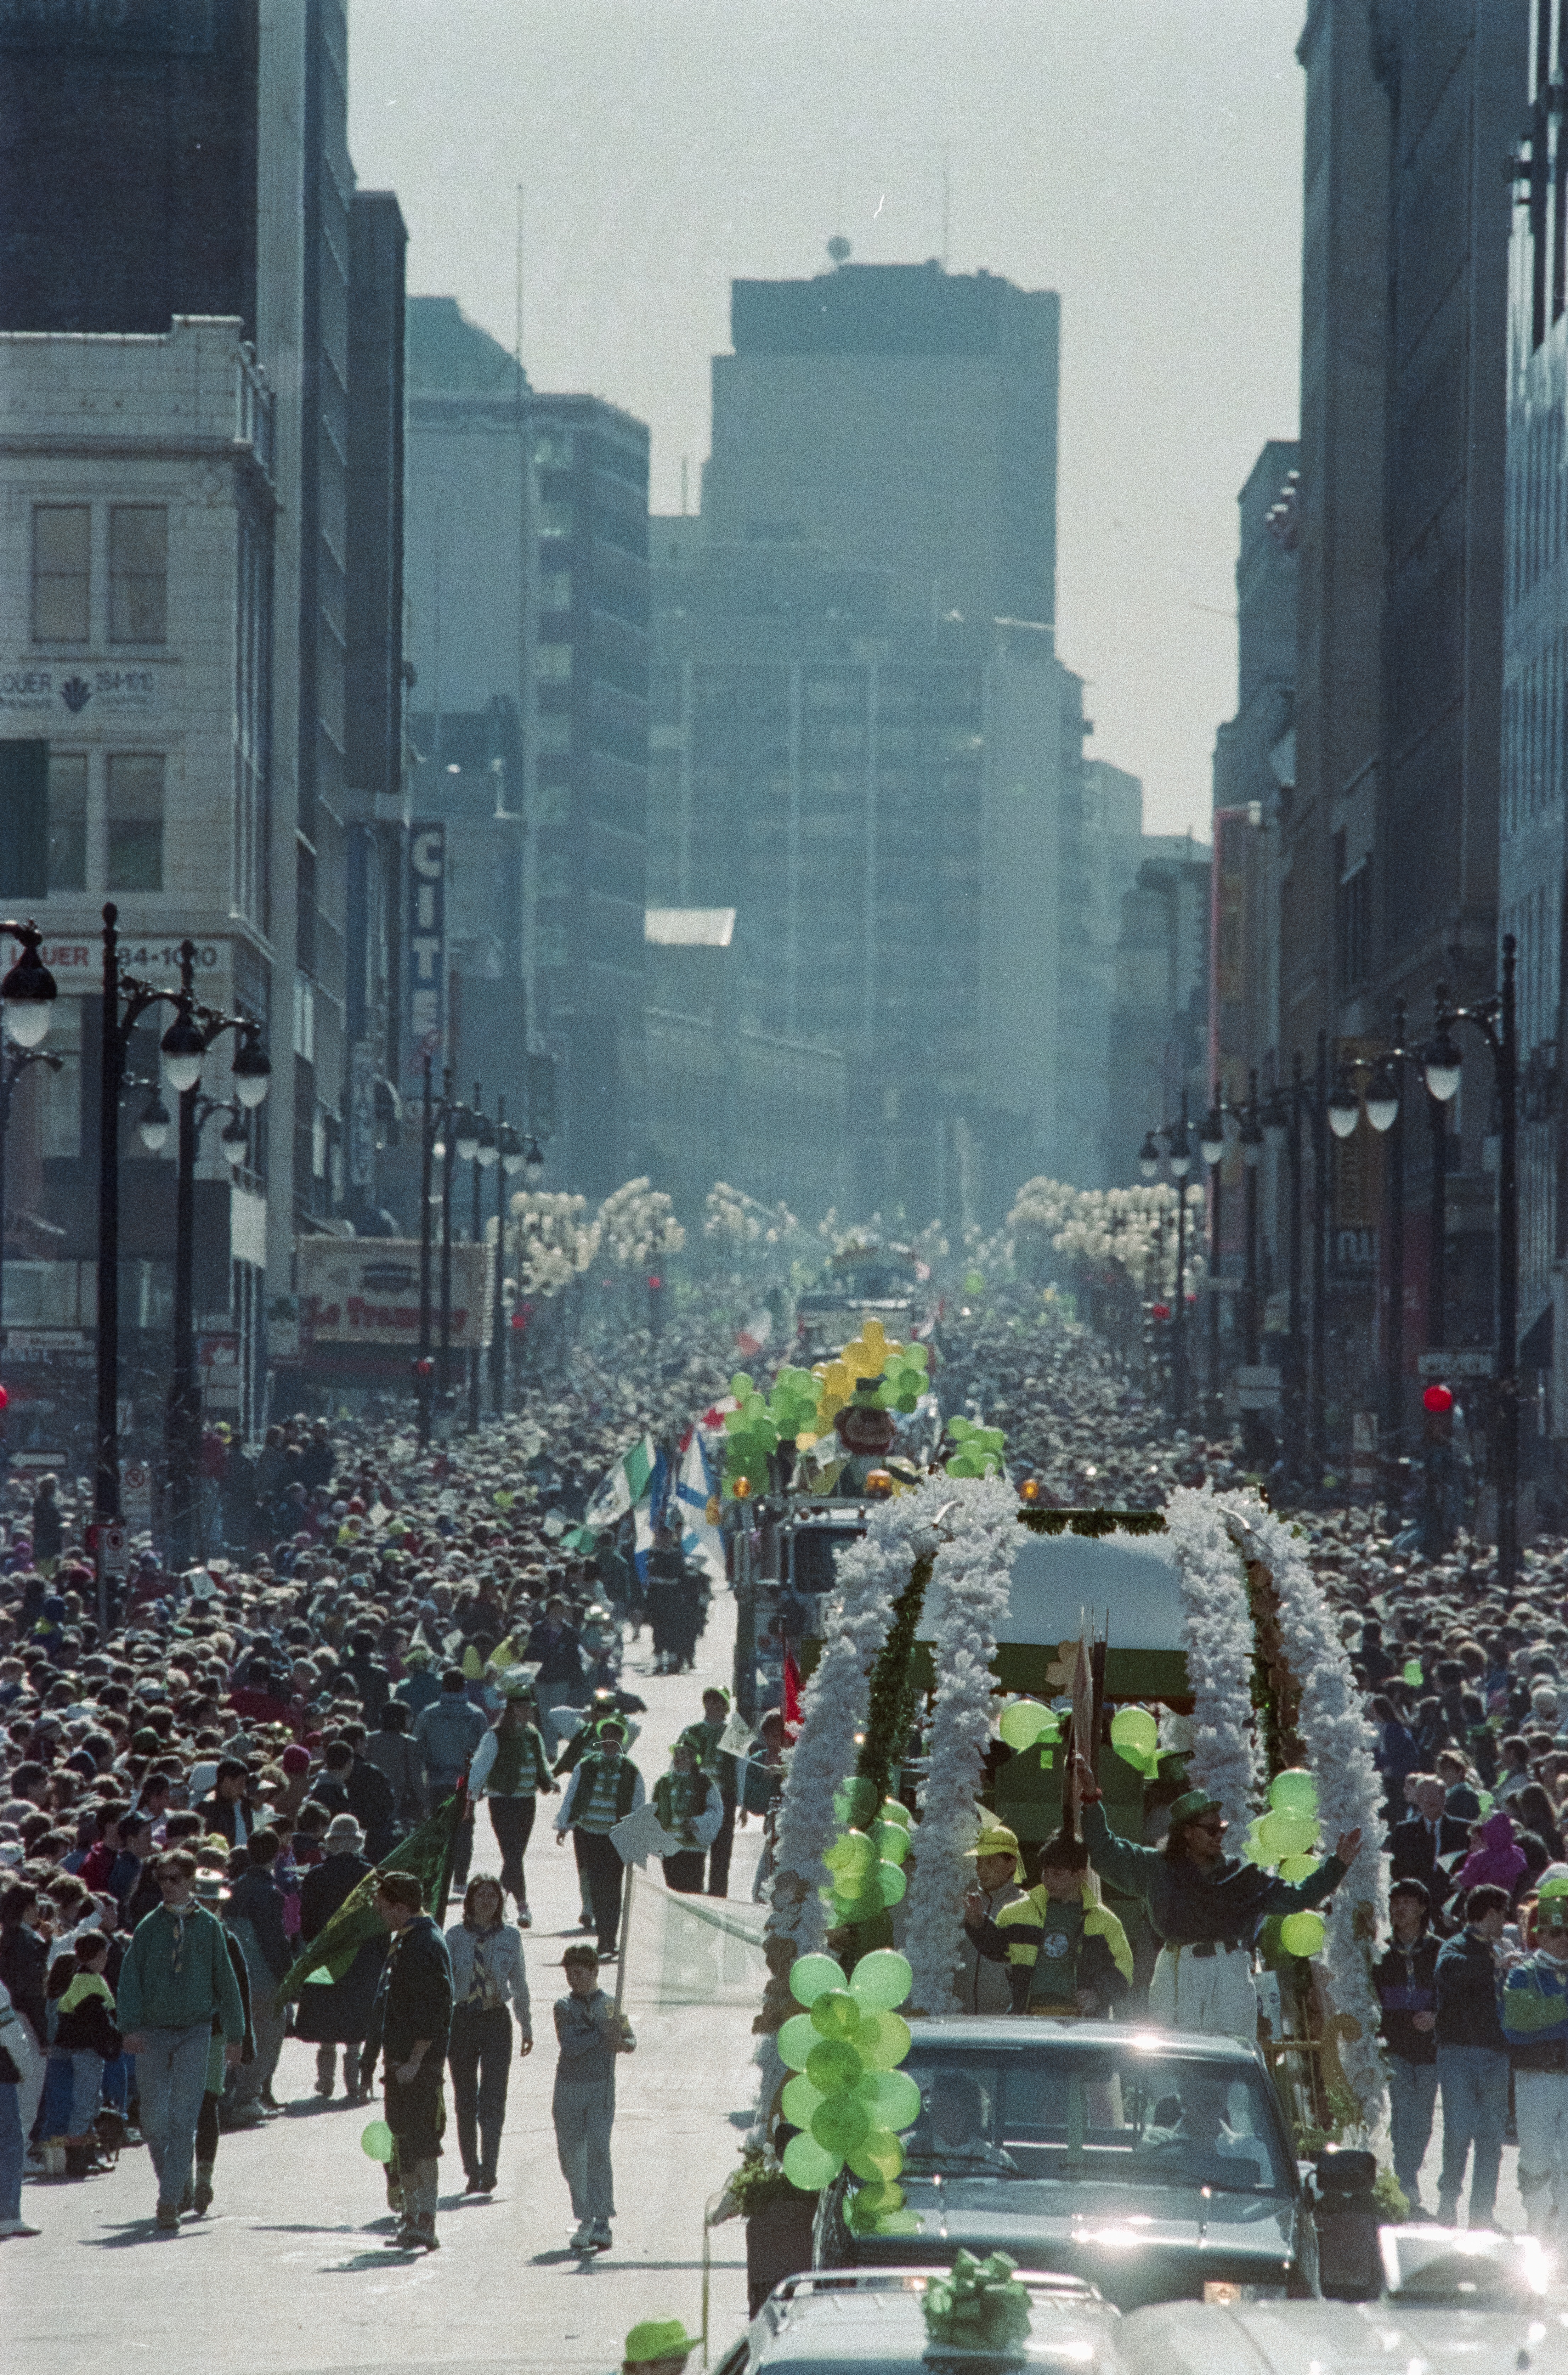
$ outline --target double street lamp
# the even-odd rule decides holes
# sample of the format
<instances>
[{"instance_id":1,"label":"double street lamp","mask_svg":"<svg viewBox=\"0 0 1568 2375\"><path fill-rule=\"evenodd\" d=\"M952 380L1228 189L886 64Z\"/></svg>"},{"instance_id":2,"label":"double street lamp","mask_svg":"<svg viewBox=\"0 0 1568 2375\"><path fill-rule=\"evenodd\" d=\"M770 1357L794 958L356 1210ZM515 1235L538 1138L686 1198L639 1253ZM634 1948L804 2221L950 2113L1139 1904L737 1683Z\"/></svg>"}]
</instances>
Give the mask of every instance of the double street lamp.
<instances>
[{"instance_id":1,"label":"double street lamp","mask_svg":"<svg viewBox=\"0 0 1568 2375\"><path fill-rule=\"evenodd\" d=\"M10 1046L0 1067L0 1350L4 1349L5 1189L6 1140L15 1091L22 1076L33 1065L41 1062L58 1071L64 1059L40 1044L47 1034L57 987L38 954L39 935L35 926L6 921L0 925L0 932L22 941L23 956L0 983L0 1004Z\"/></svg>"}]
</instances>

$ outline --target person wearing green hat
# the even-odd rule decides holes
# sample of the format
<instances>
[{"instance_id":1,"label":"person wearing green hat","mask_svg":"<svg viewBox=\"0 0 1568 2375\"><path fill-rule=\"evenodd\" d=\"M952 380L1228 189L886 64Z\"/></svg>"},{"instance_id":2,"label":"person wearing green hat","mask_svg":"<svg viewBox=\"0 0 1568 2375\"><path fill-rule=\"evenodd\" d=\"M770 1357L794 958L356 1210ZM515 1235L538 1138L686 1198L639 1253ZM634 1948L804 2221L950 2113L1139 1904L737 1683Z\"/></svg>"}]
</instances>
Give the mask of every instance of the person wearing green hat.
<instances>
[{"instance_id":1,"label":"person wearing green hat","mask_svg":"<svg viewBox=\"0 0 1568 2375\"><path fill-rule=\"evenodd\" d=\"M1112 2006L1126 1995L1133 1973L1133 1954L1119 1919L1102 1904L1084 1843L1059 1832L1041 1848L1039 1885L1006 1905L994 1920L976 1925L971 1933L980 1956L1007 1966L1011 2011L1056 2017L1110 2018Z\"/></svg>"},{"instance_id":2,"label":"person wearing green hat","mask_svg":"<svg viewBox=\"0 0 1568 2375\"><path fill-rule=\"evenodd\" d=\"M679 1844L677 1853L661 1858L666 1887L677 1893L701 1894L702 1885L704 1854L718 1832L724 1814L717 1783L699 1767L696 1745L684 1732L671 1747L671 1769L655 1781L652 1800L661 1828Z\"/></svg>"},{"instance_id":3,"label":"person wearing green hat","mask_svg":"<svg viewBox=\"0 0 1568 2375\"><path fill-rule=\"evenodd\" d=\"M1202 1789L1190 1790L1172 1804L1167 1839L1159 1849L1135 1844L1111 1831L1101 1802L1102 1792L1086 1759L1074 1759L1082 1810L1081 1833L1097 1872L1126 1894L1142 1899L1161 1948L1149 1992L1149 2015L1159 2026L1256 2039L1257 2007L1252 1961L1253 1936L1265 1917L1313 1908L1333 1894L1361 1849L1361 1831L1344 1833L1317 1872L1294 1885L1223 1851L1228 1823L1218 1800Z\"/></svg>"},{"instance_id":4,"label":"person wearing green hat","mask_svg":"<svg viewBox=\"0 0 1568 2375\"><path fill-rule=\"evenodd\" d=\"M634 2326L627 2335L621 2375L681 2375L691 2351L701 2348L701 2338L686 2333L681 2320L646 2320Z\"/></svg>"}]
</instances>

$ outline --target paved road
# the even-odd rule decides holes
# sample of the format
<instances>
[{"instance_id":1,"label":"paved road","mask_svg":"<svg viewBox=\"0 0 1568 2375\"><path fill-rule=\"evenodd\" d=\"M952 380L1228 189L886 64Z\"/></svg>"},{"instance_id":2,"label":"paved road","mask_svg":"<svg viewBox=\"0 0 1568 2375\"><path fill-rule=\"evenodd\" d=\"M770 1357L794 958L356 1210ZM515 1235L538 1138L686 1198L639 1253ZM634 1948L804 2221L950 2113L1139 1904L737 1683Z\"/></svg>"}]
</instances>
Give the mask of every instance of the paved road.
<instances>
[{"instance_id":1,"label":"paved road","mask_svg":"<svg viewBox=\"0 0 1568 2375\"><path fill-rule=\"evenodd\" d=\"M0 2263L0 2358L8 2375L80 2375L84 2366L112 2364L118 2375L212 2375L216 2367L257 2375L382 2375L382 2369L604 2369L619 2364L625 2332L643 2316L681 2316L694 2331L701 2317L702 2207L733 2166L753 2091L749 2026L758 1996L732 1984L725 2003L665 2008L654 1910L633 1934L625 1999L640 2048L621 2067L614 2151L619 2214L612 2254L582 2266L565 2247L573 2222L556 2159L548 2104L554 2057L549 2005L561 1988L556 1964L565 1939L579 1935L573 1860L546 1840L529 1850L529 1974L539 2048L529 2062L514 2063L496 2195L464 2200L454 2136L443 2157L440 2253L410 2262L386 2252L381 2174L359 2148L368 2111L313 2097L313 2048L286 2044L275 2091L289 2111L265 2129L223 2137L212 2213L171 2238L156 2237L146 2153L127 2152L116 2172L81 2183L28 2183L23 2213L44 2230L38 2240L6 2244ZM651 1786L675 1732L699 1714L702 1683L727 1679L734 1603L717 1599L694 1676L643 1677L647 1637L631 1652L627 1684L650 1702L635 1756ZM717 2343L737 2333L745 2313L744 2229L736 2222L713 2230L713 2331ZM758 1835L740 1833L731 1889L749 1904ZM498 1867L481 1812L475 1868Z\"/></svg>"}]
</instances>

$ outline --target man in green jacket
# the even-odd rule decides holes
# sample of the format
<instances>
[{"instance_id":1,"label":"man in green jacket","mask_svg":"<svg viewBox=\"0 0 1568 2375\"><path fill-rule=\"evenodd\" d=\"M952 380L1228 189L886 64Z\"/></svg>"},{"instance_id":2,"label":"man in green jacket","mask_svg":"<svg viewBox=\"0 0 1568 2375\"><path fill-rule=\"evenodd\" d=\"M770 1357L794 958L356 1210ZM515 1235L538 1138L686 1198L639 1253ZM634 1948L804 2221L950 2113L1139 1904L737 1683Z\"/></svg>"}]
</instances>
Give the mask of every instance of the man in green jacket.
<instances>
[{"instance_id":1,"label":"man in green jacket","mask_svg":"<svg viewBox=\"0 0 1568 2375\"><path fill-rule=\"evenodd\" d=\"M136 2056L141 2128L158 2180L157 2225L164 2232L177 2232L181 2207L191 2198L195 2141L214 2028L222 2028L227 2063L239 2063L244 2041L244 2014L222 1923L195 1901L195 1858L178 1849L161 1856L157 1872L162 1904L140 1922L123 1960L117 1989L117 2015L126 2052Z\"/></svg>"}]
</instances>

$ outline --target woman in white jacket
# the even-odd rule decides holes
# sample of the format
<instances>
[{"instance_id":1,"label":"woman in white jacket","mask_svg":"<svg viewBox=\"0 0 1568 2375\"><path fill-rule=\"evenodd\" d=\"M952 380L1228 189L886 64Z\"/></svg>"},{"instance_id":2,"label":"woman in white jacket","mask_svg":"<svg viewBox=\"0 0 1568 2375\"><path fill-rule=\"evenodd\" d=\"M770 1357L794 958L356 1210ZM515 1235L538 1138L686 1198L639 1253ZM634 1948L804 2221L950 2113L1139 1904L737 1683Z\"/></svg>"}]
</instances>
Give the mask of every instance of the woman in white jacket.
<instances>
[{"instance_id":1,"label":"woman in white jacket","mask_svg":"<svg viewBox=\"0 0 1568 2375\"><path fill-rule=\"evenodd\" d=\"M500 1882L491 1875L470 1878L465 1896L463 1920L446 1932L454 1979L454 2008L448 2053L460 2150L468 2193L489 2193L496 2186L499 2148L504 2120L513 2037L512 2013L515 2009L520 2033L520 2058L526 2058L534 2048L522 1932L503 1920L504 1899Z\"/></svg>"}]
</instances>

